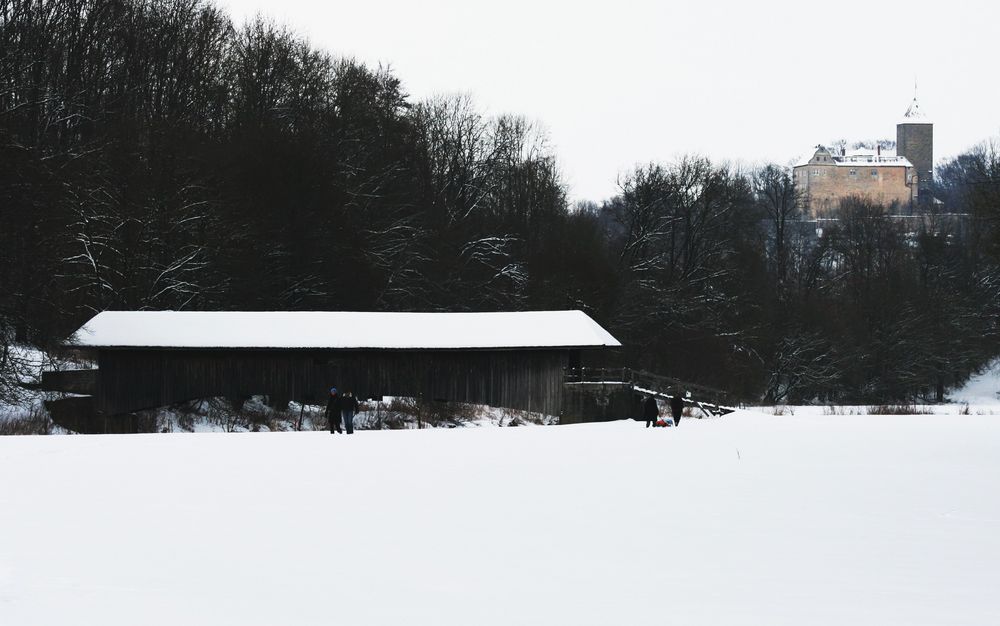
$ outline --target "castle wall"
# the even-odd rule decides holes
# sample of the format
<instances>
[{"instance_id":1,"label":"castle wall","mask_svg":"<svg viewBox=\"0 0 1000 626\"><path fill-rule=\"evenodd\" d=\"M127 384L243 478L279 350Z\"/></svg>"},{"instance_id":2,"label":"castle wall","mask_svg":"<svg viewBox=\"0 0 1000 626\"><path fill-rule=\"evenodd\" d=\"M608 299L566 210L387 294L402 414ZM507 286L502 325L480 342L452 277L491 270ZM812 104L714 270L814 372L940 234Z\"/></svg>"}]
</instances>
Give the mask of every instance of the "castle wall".
<instances>
[{"instance_id":1,"label":"castle wall","mask_svg":"<svg viewBox=\"0 0 1000 626\"><path fill-rule=\"evenodd\" d=\"M912 199L916 200L916 188L908 182L913 173L913 168L859 163L851 166L840 166L832 164L813 163L794 168L794 181L797 189L801 194L809 214L814 217L824 217L836 210L841 199L853 196L865 197L880 204L889 205L895 202L907 207Z\"/></svg>"}]
</instances>

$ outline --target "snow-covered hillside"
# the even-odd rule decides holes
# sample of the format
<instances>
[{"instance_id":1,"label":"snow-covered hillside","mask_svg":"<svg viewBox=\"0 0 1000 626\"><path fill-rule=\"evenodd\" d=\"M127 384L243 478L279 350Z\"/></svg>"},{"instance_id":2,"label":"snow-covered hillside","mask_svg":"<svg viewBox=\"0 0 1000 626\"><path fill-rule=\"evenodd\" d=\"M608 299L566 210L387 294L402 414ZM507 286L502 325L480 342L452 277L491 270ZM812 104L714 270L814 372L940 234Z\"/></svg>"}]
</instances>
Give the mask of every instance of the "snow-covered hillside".
<instances>
[{"instance_id":1,"label":"snow-covered hillside","mask_svg":"<svg viewBox=\"0 0 1000 626\"><path fill-rule=\"evenodd\" d=\"M243 624L797 624L1000 624L1000 497L1000 420L995 416L771 416L742 412L717 420L685 420L678 429L646 429L634 422L555 427L361 432L349 437L316 432L0 438L0 624Z\"/></svg>"},{"instance_id":2,"label":"snow-covered hillside","mask_svg":"<svg viewBox=\"0 0 1000 626\"><path fill-rule=\"evenodd\" d=\"M971 405L987 404L995 404L1000 405L1000 358L982 373L974 376L963 386L949 395L952 401L967 403Z\"/></svg>"}]
</instances>

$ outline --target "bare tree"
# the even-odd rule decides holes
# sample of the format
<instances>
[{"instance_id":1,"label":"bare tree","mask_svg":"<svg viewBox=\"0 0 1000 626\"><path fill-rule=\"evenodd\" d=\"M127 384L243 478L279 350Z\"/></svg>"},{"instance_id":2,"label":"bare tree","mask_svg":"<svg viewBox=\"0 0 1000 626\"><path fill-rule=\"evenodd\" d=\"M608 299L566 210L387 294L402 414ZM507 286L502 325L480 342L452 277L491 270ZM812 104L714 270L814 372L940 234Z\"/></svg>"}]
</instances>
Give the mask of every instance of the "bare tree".
<instances>
[{"instance_id":1,"label":"bare tree","mask_svg":"<svg viewBox=\"0 0 1000 626\"><path fill-rule=\"evenodd\" d=\"M755 170L752 174L752 183L757 203L763 210L768 219L771 231L771 263L779 284L783 284L787 280L789 261L789 223L799 217L799 201L794 183L788 169L771 164Z\"/></svg>"}]
</instances>

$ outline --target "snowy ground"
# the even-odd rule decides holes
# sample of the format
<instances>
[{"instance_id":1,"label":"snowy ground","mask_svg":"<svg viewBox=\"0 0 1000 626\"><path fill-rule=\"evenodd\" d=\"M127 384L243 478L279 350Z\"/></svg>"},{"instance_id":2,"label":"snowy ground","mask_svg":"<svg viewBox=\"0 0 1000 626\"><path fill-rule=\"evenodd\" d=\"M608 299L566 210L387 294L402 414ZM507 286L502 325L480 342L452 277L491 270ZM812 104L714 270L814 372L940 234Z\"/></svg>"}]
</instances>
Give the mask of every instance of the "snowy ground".
<instances>
[{"instance_id":1,"label":"snowy ground","mask_svg":"<svg viewBox=\"0 0 1000 626\"><path fill-rule=\"evenodd\" d=\"M0 625L122 624L531 624L992 625L1000 623L1000 498L996 497L1000 466L1000 363L950 396L954 404L928 408L936 414L866 415L871 407L789 407L744 411L714 420L685 419L678 429L647 429L637 422L530 428L478 428L357 432L351 437L312 432L39 437L0 437Z\"/></svg>"},{"instance_id":2,"label":"snowy ground","mask_svg":"<svg viewBox=\"0 0 1000 626\"><path fill-rule=\"evenodd\" d=\"M0 625L122 624L630 624L991 625L1000 623L1000 497L1000 417L984 415L928 416L778 416L742 412L718 420L685 420L678 429L647 429L635 422L537 428L486 428L361 432L349 437L316 432L0 438Z\"/></svg>"}]
</instances>

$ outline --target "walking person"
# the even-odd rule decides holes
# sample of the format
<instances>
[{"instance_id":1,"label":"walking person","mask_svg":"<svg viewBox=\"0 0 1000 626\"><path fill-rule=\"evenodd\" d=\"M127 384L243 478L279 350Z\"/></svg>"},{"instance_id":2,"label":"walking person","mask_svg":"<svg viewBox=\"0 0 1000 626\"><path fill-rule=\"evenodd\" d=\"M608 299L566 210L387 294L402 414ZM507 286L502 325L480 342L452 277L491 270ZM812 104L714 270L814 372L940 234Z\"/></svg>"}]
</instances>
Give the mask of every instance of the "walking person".
<instances>
[{"instance_id":1,"label":"walking person","mask_svg":"<svg viewBox=\"0 0 1000 626\"><path fill-rule=\"evenodd\" d=\"M331 434L335 432L342 433L340 421L341 419L341 398L336 387L330 388L330 393L325 411L325 415L328 420Z\"/></svg>"},{"instance_id":2,"label":"walking person","mask_svg":"<svg viewBox=\"0 0 1000 626\"><path fill-rule=\"evenodd\" d=\"M678 426L681 419L684 407L684 403L683 392L678 390L674 394L670 401L670 405L674 423L674 426Z\"/></svg>"},{"instance_id":3,"label":"walking person","mask_svg":"<svg viewBox=\"0 0 1000 626\"><path fill-rule=\"evenodd\" d=\"M643 402L642 411L646 424L647 428L651 426L656 426L659 413L657 402L653 396L649 393Z\"/></svg>"},{"instance_id":4,"label":"walking person","mask_svg":"<svg viewBox=\"0 0 1000 626\"><path fill-rule=\"evenodd\" d=\"M352 391L347 391L341 401L341 413L345 429L347 434L353 434L353 422L354 416L358 409L359 404Z\"/></svg>"}]
</instances>

